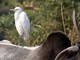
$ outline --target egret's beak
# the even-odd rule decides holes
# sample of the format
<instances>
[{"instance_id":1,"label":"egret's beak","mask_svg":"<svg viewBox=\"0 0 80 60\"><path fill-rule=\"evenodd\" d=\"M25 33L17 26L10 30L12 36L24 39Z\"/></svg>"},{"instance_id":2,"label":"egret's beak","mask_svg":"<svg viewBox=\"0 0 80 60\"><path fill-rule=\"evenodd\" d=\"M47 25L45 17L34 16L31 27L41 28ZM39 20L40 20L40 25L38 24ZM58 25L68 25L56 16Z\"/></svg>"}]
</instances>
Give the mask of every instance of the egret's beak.
<instances>
[{"instance_id":1,"label":"egret's beak","mask_svg":"<svg viewBox=\"0 0 80 60\"><path fill-rule=\"evenodd\" d=\"M15 9L10 9L10 11L15 12Z\"/></svg>"}]
</instances>

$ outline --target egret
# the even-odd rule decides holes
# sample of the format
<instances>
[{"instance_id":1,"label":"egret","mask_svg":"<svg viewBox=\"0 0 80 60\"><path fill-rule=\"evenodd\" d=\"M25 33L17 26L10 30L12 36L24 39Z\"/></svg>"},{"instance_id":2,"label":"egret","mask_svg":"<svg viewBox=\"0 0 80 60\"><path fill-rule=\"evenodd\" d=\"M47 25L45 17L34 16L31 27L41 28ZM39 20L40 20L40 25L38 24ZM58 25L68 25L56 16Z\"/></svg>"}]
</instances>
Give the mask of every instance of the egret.
<instances>
[{"instance_id":1,"label":"egret","mask_svg":"<svg viewBox=\"0 0 80 60\"><path fill-rule=\"evenodd\" d=\"M15 7L14 9L10 9L10 11L14 11L14 14L15 26L21 38L22 38L21 40L22 42L22 46L24 46L24 41L25 40L28 40L29 38L30 25L30 21L26 13L23 11L22 10L20 7ZM22 39L25 39L23 41ZM18 43L19 43L19 42L18 41Z\"/></svg>"}]
</instances>

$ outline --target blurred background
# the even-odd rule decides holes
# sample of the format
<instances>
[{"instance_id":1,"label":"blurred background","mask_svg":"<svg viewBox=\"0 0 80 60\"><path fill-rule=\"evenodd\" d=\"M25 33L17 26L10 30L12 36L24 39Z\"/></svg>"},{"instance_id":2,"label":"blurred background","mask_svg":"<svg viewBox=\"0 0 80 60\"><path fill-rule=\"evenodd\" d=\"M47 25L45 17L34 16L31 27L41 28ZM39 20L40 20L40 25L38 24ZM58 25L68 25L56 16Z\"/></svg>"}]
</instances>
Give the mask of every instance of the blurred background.
<instances>
[{"instance_id":1,"label":"blurred background","mask_svg":"<svg viewBox=\"0 0 80 60\"><path fill-rule=\"evenodd\" d=\"M68 36L71 41L71 44L74 45L79 39L79 35L77 33L75 28L74 28L72 15L73 13L73 6L76 10L76 19L78 23L77 24L79 27L80 23L80 4L79 0L0 0L0 40L6 39L10 41L12 42L10 43L17 44L17 40L19 40L19 36L17 31L15 27L14 18L14 17L13 13L8 10L17 6L20 6L27 14L30 20L31 26L30 35L30 39L27 41L25 41L25 45L32 46L34 46L42 44L46 39L49 34L55 31L62 31ZM74 5L73 3L74 1Z\"/></svg>"}]
</instances>

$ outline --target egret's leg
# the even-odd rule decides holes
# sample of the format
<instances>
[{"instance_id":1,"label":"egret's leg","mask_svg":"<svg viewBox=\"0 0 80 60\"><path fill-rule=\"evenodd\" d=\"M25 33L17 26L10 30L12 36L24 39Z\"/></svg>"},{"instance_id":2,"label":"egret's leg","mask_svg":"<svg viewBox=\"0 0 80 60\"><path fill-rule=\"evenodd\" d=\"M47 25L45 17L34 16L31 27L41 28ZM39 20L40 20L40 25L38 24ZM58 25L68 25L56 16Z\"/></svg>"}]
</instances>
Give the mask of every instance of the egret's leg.
<instances>
[{"instance_id":1,"label":"egret's leg","mask_svg":"<svg viewBox=\"0 0 80 60\"><path fill-rule=\"evenodd\" d=\"M20 46L20 42L21 38L19 35L19 39L17 41L18 44L16 45Z\"/></svg>"},{"instance_id":2,"label":"egret's leg","mask_svg":"<svg viewBox=\"0 0 80 60\"><path fill-rule=\"evenodd\" d=\"M22 45L23 48L24 46L24 40L20 37L22 36L19 36L19 40L16 42L18 42L18 46Z\"/></svg>"},{"instance_id":3,"label":"egret's leg","mask_svg":"<svg viewBox=\"0 0 80 60\"><path fill-rule=\"evenodd\" d=\"M22 47L24 47L24 40L21 38Z\"/></svg>"},{"instance_id":4,"label":"egret's leg","mask_svg":"<svg viewBox=\"0 0 80 60\"><path fill-rule=\"evenodd\" d=\"M18 47L20 45L20 41L19 38L17 42L18 44L17 43Z\"/></svg>"}]
</instances>

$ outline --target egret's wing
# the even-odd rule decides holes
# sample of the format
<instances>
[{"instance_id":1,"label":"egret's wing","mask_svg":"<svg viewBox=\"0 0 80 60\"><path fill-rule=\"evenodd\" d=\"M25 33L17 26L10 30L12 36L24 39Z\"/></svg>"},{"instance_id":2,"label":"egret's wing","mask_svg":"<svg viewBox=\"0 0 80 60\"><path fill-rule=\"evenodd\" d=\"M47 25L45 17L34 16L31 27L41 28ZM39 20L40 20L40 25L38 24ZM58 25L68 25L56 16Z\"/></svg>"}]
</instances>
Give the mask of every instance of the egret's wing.
<instances>
[{"instance_id":1,"label":"egret's wing","mask_svg":"<svg viewBox=\"0 0 80 60\"><path fill-rule=\"evenodd\" d=\"M28 17L25 12L22 13L23 17L23 24L24 22L23 27L26 31L30 29L30 21Z\"/></svg>"},{"instance_id":2,"label":"egret's wing","mask_svg":"<svg viewBox=\"0 0 80 60\"><path fill-rule=\"evenodd\" d=\"M24 32L24 39L28 39L29 37L30 26L30 22L28 17L24 11L23 13L22 11L21 15L20 19L21 17L21 22Z\"/></svg>"}]
</instances>

